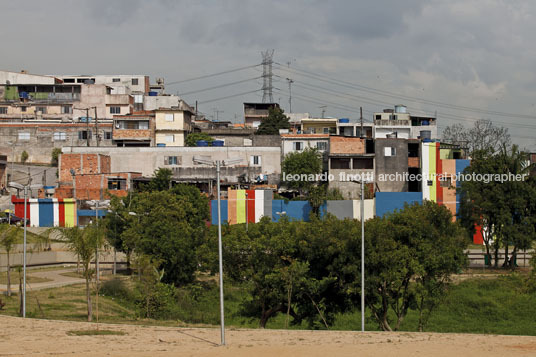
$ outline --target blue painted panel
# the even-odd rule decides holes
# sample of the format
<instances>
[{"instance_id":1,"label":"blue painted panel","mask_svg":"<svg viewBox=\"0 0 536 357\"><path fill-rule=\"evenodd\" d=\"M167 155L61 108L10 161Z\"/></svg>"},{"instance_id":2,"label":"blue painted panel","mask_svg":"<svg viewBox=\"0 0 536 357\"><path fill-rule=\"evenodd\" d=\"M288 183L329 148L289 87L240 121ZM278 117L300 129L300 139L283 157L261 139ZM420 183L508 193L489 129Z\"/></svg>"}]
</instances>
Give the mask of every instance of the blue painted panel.
<instances>
[{"instance_id":1,"label":"blue painted panel","mask_svg":"<svg viewBox=\"0 0 536 357\"><path fill-rule=\"evenodd\" d=\"M53 209L54 207L52 199L38 199L39 217L39 227L54 227L54 218Z\"/></svg>"},{"instance_id":2,"label":"blue painted panel","mask_svg":"<svg viewBox=\"0 0 536 357\"><path fill-rule=\"evenodd\" d=\"M422 203L422 192L376 192L376 216L383 217L386 213L390 213L397 209L403 209L405 203L411 204L415 202Z\"/></svg>"},{"instance_id":3,"label":"blue painted panel","mask_svg":"<svg viewBox=\"0 0 536 357\"><path fill-rule=\"evenodd\" d=\"M470 164L470 160L462 159L458 160L456 160L456 172L457 174L463 172L465 168L467 168ZM460 206L460 194L456 192L456 214L458 214ZM460 187L461 185L461 181L457 181L456 183L456 187Z\"/></svg>"},{"instance_id":4,"label":"blue painted panel","mask_svg":"<svg viewBox=\"0 0 536 357\"><path fill-rule=\"evenodd\" d=\"M220 201L221 205L221 218L222 224L223 224L227 223L228 219L228 201L226 200L222 200ZM211 223L212 225L216 225L218 224L217 215L217 200L211 200Z\"/></svg>"},{"instance_id":5,"label":"blue painted panel","mask_svg":"<svg viewBox=\"0 0 536 357\"><path fill-rule=\"evenodd\" d=\"M287 216L290 220L297 221L309 221L309 216L311 211L311 207L307 201L289 201L285 202L284 200L272 200L272 219L274 222L278 222L283 214Z\"/></svg>"},{"instance_id":6,"label":"blue painted panel","mask_svg":"<svg viewBox=\"0 0 536 357\"><path fill-rule=\"evenodd\" d=\"M80 209L82 210L77 210L77 215L80 217L95 217L95 210L85 209ZM105 217L107 212L106 210L98 210L98 212L97 216L100 218Z\"/></svg>"}]
</instances>

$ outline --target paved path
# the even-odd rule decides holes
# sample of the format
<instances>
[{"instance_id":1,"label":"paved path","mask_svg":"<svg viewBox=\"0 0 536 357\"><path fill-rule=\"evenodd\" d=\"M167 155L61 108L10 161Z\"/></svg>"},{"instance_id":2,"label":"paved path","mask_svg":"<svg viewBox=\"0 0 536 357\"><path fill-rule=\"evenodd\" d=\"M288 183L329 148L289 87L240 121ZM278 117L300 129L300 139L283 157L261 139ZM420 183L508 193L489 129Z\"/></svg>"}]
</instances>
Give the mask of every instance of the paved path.
<instances>
[{"instance_id":1,"label":"paved path","mask_svg":"<svg viewBox=\"0 0 536 357\"><path fill-rule=\"evenodd\" d=\"M37 283L28 283L27 289L32 290L38 290L50 288L76 284L85 283L85 280L81 278L72 277L61 275L62 274L72 272L76 272L76 268L70 268L68 269L49 270L41 271L36 271L28 270L27 272L28 276L38 277L47 279L52 280L47 282ZM7 291L7 286L3 284L0 284L0 292ZM12 283L11 289L14 291L19 288L16 283Z\"/></svg>"}]
</instances>

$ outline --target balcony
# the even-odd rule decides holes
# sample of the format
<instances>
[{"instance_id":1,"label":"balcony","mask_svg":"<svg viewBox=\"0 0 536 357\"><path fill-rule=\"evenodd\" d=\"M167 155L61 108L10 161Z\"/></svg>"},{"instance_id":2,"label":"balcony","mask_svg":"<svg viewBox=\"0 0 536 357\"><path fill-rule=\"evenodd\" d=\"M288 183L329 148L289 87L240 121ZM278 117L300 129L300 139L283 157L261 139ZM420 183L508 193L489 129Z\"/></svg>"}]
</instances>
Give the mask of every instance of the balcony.
<instances>
[{"instance_id":1,"label":"balcony","mask_svg":"<svg viewBox=\"0 0 536 357\"><path fill-rule=\"evenodd\" d=\"M382 119L378 120L375 120L375 125L377 126L394 127L407 126L411 126L411 121L409 120L401 120L399 119L395 120Z\"/></svg>"}]
</instances>

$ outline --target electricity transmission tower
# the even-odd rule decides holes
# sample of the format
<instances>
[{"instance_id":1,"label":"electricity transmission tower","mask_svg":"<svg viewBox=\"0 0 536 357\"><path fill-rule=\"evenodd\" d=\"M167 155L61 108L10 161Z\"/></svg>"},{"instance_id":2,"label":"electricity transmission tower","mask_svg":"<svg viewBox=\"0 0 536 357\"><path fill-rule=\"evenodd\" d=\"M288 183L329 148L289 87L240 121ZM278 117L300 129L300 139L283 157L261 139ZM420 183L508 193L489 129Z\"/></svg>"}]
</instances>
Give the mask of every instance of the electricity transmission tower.
<instances>
[{"instance_id":1,"label":"electricity transmission tower","mask_svg":"<svg viewBox=\"0 0 536 357\"><path fill-rule=\"evenodd\" d=\"M274 49L261 52L263 58L262 62L263 68L263 72L262 76L263 80L263 85L262 89L263 93L262 103L273 103L272 84L272 71L273 57Z\"/></svg>"}]
</instances>

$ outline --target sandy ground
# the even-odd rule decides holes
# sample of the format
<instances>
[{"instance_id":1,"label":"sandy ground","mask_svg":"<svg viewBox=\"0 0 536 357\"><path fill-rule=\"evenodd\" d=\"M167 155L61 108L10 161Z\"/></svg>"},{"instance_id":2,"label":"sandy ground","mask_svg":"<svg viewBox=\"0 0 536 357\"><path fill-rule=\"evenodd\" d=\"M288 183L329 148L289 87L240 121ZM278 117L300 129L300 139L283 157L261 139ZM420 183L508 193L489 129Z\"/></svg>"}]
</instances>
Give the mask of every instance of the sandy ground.
<instances>
[{"instance_id":1,"label":"sandy ground","mask_svg":"<svg viewBox=\"0 0 536 357\"><path fill-rule=\"evenodd\" d=\"M79 322L56 321L0 316L0 356L140 356L320 356L324 357L339 356L457 356L536 356L536 337L515 336L478 335L421 333L390 333L372 332L368 333L329 331L302 331L230 329L226 331L227 346L219 346L219 329L209 328L184 328L150 327L126 325L91 324ZM71 330L97 329L121 331L127 335L71 336L66 333Z\"/></svg>"}]
</instances>

